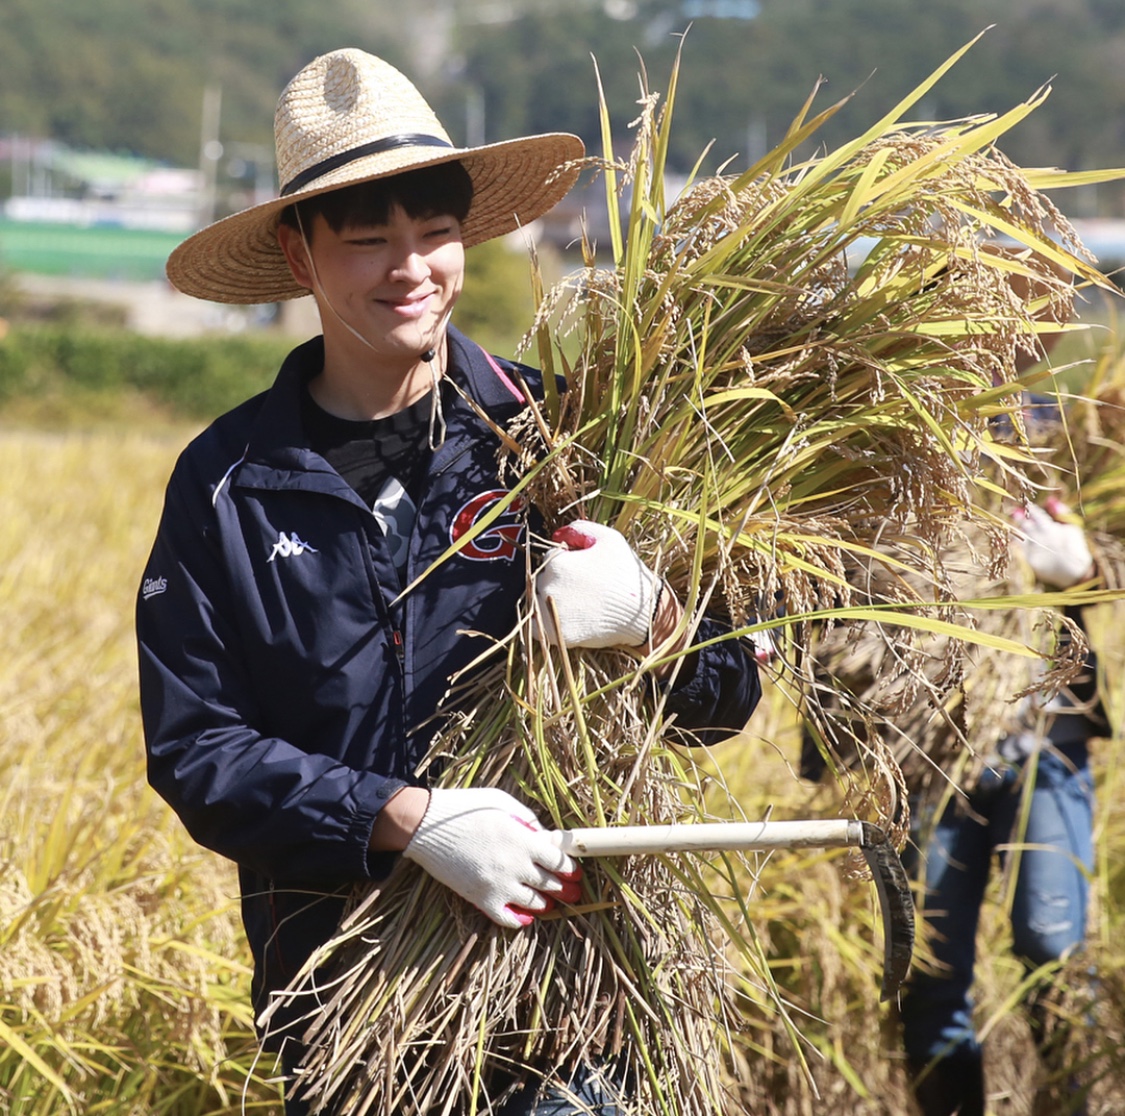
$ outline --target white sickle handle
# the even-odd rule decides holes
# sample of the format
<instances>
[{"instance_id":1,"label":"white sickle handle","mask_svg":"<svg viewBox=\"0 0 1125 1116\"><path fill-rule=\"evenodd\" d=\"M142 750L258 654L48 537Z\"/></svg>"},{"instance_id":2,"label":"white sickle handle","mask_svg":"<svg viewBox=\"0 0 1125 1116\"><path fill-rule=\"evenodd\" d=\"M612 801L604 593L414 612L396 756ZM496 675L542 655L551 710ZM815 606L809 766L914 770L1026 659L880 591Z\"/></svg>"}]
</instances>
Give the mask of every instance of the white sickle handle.
<instances>
[{"instance_id":1,"label":"white sickle handle","mask_svg":"<svg viewBox=\"0 0 1125 1116\"><path fill-rule=\"evenodd\" d=\"M704 850L764 850L781 848L862 847L866 844L862 823L853 819L818 819L793 821L731 822L619 826L572 829L561 833L561 850L572 856L618 856Z\"/></svg>"}]
</instances>

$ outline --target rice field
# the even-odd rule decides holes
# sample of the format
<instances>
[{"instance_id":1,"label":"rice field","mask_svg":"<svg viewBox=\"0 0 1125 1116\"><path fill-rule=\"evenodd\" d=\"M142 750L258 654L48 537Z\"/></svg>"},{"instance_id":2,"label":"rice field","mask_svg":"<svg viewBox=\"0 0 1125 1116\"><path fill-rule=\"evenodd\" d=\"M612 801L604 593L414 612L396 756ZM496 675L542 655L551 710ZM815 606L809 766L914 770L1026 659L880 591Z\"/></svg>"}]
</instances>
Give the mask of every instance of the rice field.
<instances>
[{"instance_id":1,"label":"rice field","mask_svg":"<svg viewBox=\"0 0 1125 1116\"><path fill-rule=\"evenodd\" d=\"M276 1088L256 1061L248 1005L248 955L238 919L235 880L230 866L195 846L145 782L135 679L132 615L135 584L155 528L166 477L190 429L173 426L136 432L49 433L8 429L0 433L0 505L5 511L0 547L0 641L0 1114L7 1116L280 1113ZM752 924L770 961L770 976L789 1008L789 1024L771 1009L756 978L744 977L744 1014L731 1038L744 1112L793 1116L829 1111L845 1116L909 1113L892 1009L877 1004L881 958L874 894L869 884L853 879L839 853L771 857L747 884ZM1092 1113L1125 1112L1125 984L1122 925L1125 776L1111 743L1099 752L1098 876L1088 963L1097 968L1100 996L1080 1056L1098 1080ZM771 687L748 733L717 750L714 763L749 816L833 814L835 788L803 784L794 773L800 741L783 694ZM1023 971L1009 954L998 881L982 938L979 1017L987 1038L993 1114L1029 1114L1034 1062L1025 1023L1015 1000Z\"/></svg>"},{"instance_id":2,"label":"rice field","mask_svg":"<svg viewBox=\"0 0 1125 1116\"><path fill-rule=\"evenodd\" d=\"M5 528L0 545L0 609L3 615L0 684L0 1113L10 1116L234 1113L280 1111L275 1090L252 1079L247 957L238 916L236 882L230 866L196 847L145 783L132 629L135 584L150 543L167 475L187 433L173 428L160 434L3 432L0 447Z\"/></svg>"}]
</instances>

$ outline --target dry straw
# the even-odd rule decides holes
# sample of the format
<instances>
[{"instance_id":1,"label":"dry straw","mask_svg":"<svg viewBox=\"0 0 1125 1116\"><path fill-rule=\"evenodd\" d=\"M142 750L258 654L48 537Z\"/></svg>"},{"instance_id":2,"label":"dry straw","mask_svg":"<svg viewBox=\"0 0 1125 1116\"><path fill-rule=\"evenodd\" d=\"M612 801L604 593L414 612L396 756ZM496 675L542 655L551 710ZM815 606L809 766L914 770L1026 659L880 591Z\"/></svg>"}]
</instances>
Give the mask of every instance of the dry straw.
<instances>
[{"instance_id":1,"label":"dry straw","mask_svg":"<svg viewBox=\"0 0 1125 1116\"><path fill-rule=\"evenodd\" d=\"M631 160L603 167L612 214L624 184L632 188L627 224L613 227L611 267L599 267L590 248L580 281L544 296L533 339L549 390L543 407L508 434L505 462L515 493L532 497L552 526L578 514L616 525L686 601L688 628L706 611L730 617L740 634L767 626L776 630L800 693L799 653L815 628L846 621L878 623L907 658L921 638L936 635L1032 654L1022 643L974 631L955 610L942 557L947 540L971 523L990 541L981 562L992 565L1004 542L993 509L996 491L1030 492L1024 450L997 448L989 424L1017 398L1016 361L1069 319L1075 281L1106 286L1043 191L1096 178L1019 170L993 144L1041 102L1046 90L1004 115L933 124L904 120L960 53L854 142L817 157L798 158L837 105L810 119L807 104L780 145L741 176L701 179L666 206L663 172L677 72L673 71L662 109L646 89ZM290 993L309 1010L304 1090L319 1111L365 1114L483 1112L502 1099L508 1077L592 1057L629 1080L638 1116L742 1112L729 1067L744 1056L745 1008L776 1015L801 1061L800 1028L775 986L752 906L758 867L748 859L677 856L588 864L583 904L516 936L499 930L410 865L356 897L354 913ZM560 654L535 642L525 617L489 672L473 678L435 752L444 785L500 784L561 827L739 815L721 777L710 783L662 715L662 703L635 660L614 652ZM849 808L893 828L904 822L895 756L875 741ZM887 575L878 594L853 582L855 569L875 565ZM555 375L566 376L568 392L551 392ZM982 244L1003 234L1003 252Z\"/></svg>"}]
</instances>

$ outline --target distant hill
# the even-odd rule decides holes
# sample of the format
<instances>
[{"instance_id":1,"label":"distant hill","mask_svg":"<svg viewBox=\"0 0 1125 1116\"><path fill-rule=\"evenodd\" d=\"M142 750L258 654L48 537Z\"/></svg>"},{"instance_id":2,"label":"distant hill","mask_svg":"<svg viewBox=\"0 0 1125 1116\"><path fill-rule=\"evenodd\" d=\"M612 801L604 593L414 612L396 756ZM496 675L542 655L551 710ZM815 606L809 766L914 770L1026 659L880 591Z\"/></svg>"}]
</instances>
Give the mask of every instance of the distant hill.
<instances>
[{"instance_id":1,"label":"distant hill","mask_svg":"<svg viewBox=\"0 0 1125 1116\"><path fill-rule=\"evenodd\" d=\"M357 42L370 48L380 41L399 53L379 24L389 17L388 4L338 0L317 4L293 0L4 0L0 55L0 131L55 139L73 146L143 155L181 165L194 165L198 161L203 93L207 84L218 84L222 92L222 139L272 145L272 113L281 87L301 65L324 50Z\"/></svg>"},{"instance_id":2,"label":"distant hill","mask_svg":"<svg viewBox=\"0 0 1125 1116\"><path fill-rule=\"evenodd\" d=\"M1007 154L1024 165L1057 165L1071 170L1125 165L1125 5L1119 0L704 0L326 0L4 0L0 43L0 134L40 135L80 148L127 152L190 167L198 161L204 88L221 88L221 139L225 145L272 147L272 114L280 88L311 57L333 47L356 44L406 68L434 103L456 141L494 140L546 129L578 132L594 152L601 149L595 58L621 142L637 113L642 61L654 90L663 91L675 52L683 45L683 64L670 157L673 169L686 174L713 140L708 171L729 158L735 168L777 141L822 78L813 112L855 93L848 105L817 135L830 144L860 134L930 71L990 24L996 25L918 109L929 120L1006 111L1049 81L1054 89L1046 104L1005 138ZM1079 200L1091 215L1125 215L1125 198L1107 189ZM0 162L0 197L7 193L9 168Z\"/></svg>"}]
</instances>

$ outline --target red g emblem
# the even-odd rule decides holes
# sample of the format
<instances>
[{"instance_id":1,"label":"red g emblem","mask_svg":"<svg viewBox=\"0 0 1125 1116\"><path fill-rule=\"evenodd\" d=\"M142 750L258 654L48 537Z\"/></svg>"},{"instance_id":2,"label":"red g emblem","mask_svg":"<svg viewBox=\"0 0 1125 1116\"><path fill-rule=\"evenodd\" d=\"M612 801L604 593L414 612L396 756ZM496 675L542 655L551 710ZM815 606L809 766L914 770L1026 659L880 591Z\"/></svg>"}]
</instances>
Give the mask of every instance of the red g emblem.
<instances>
[{"instance_id":1,"label":"red g emblem","mask_svg":"<svg viewBox=\"0 0 1125 1116\"><path fill-rule=\"evenodd\" d=\"M526 499L517 496L500 516L488 527L477 535L460 550L461 556L472 561L511 560L516 556L524 528L521 514L526 506ZM496 489L481 493L464 504L455 514L450 531L451 542L456 543L473 529L479 520L497 503L510 495L508 490Z\"/></svg>"}]
</instances>

